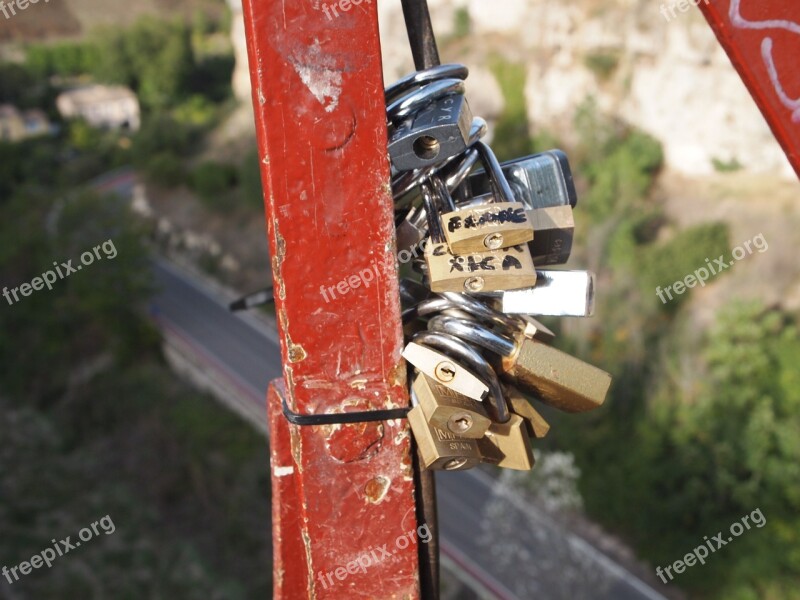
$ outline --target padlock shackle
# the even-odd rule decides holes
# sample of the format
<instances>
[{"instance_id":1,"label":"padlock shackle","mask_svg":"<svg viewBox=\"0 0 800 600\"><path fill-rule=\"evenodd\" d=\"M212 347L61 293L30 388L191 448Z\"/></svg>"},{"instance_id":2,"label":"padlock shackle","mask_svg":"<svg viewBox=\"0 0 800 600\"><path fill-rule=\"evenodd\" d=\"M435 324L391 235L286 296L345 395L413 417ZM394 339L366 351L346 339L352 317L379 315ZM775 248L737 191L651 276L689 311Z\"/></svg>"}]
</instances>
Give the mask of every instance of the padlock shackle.
<instances>
[{"instance_id":1,"label":"padlock shackle","mask_svg":"<svg viewBox=\"0 0 800 600\"><path fill-rule=\"evenodd\" d=\"M478 151L482 163L484 167L495 197L495 201L506 202L513 203L517 201L513 191L506 177L496 156L490 147L484 141L478 141L472 146Z\"/></svg>"},{"instance_id":2,"label":"padlock shackle","mask_svg":"<svg viewBox=\"0 0 800 600\"><path fill-rule=\"evenodd\" d=\"M421 71L417 71L405 76L385 89L385 96L386 104L389 105L397 100L400 96L405 95L414 89L422 87L431 82L446 79L457 79L464 80L468 77L469 71L465 65L454 63L439 65Z\"/></svg>"},{"instance_id":3,"label":"padlock shackle","mask_svg":"<svg viewBox=\"0 0 800 600\"><path fill-rule=\"evenodd\" d=\"M444 234L439 217L439 209L437 205L438 194L435 196L429 182L425 182L420 187L422 194L428 226L428 232L432 243L439 244L445 242Z\"/></svg>"},{"instance_id":4,"label":"padlock shackle","mask_svg":"<svg viewBox=\"0 0 800 600\"><path fill-rule=\"evenodd\" d=\"M430 82L424 87L398 99L387 107L387 119L391 125L395 125L412 116L423 108L439 99L449 95L464 95L466 87L463 80L450 78Z\"/></svg>"},{"instance_id":5,"label":"padlock shackle","mask_svg":"<svg viewBox=\"0 0 800 600\"><path fill-rule=\"evenodd\" d=\"M495 332L476 322L439 315L430 319L428 323L428 330L437 331L451 335L464 341L476 344L502 357L512 357L516 350L516 344L511 340Z\"/></svg>"},{"instance_id":6,"label":"padlock shackle","mask_svg":"<svg viewBox=\"0 0 800 600\"><path fill-rule=\"evenodd\" d=\"M523 328L517 318L510 316L495 309L476 298L465 294L450 292L443 292L441 295L455 306L461 309L468 313L473 314L502 328L507 332L512 333L517 333Z\"/></svg>"}]
</instances>

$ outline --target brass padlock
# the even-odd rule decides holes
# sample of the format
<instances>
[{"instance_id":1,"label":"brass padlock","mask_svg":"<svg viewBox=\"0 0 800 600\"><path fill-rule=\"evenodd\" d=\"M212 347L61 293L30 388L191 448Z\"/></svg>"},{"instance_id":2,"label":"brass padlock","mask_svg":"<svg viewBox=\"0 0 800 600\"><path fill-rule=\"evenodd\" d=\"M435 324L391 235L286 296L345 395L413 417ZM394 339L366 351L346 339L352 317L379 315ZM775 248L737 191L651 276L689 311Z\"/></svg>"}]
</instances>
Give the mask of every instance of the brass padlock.
<instances>
[{"instance_id":1,"label":"brass padlock","mask_svg":"<svg viewBox=\"0 0 800 600\"><path fill-rule=\"evenodd\" d=\"M444 386L472 399L480 401L487 395L489 389L485 383L469 370L465 368L448 356L438 351L412 341L404 349L402 354L404 358L418 370Z\"/></svg>"},{"instance_id":2,"label":"brass padlock","mask_svg":"<svg viewBox=\"0 0 800 600\"><path fill-rule=\"evenodd\" d=\"M474 293L520 289L534 286L536 282L536 270L527 246L523 245L489 251L459 255L452 254L445 242L441 244L430 244L426 247L425 254L431 290L435 292L465 292Z\"/></svg>"},{"instance_id":3,"label":"brass padlock","mask_svg":"<svg viewBox=\"0 0 800 600\"><path fill-rule=\"evenodd\" d=\"M501 374L524 391L535 394L537 398L554 407L567 412L585 412L602 406L611 383L610 374L556 349L530 338L519 335L513 340L477 323L438 315L428 321L428 329L444 332L480 346L500 355L499 367Z\"/></svg>"},{"instance_id":4,"label":"brass padlock","mask_svg":"<svg viewBox=\"0 0 800 600\"><path fill-rule=\"evenodd\" d=\"M510 419L504 423L492 423L484 437L478 440L478 445L481 455L482 461L494 464L500 467L518 470L532 470L534 460L529 436L525 421L522 417L516 414L511 414Z\"/></svg>"},{"instance_id":5,"label":"brass padlock","mask_svg":"<svg viewBox=\"0 0 800 600\"><path fill-rule=\"evenodd\" d=\"M430 184L426 183L421 186L422 195L428 222L430 240L425 249L425 260L427 265L430 288L436 292L452 291L457 292L478 292L517 289L536 285L536 271L528 249L525 245L465 255L453 255L444 239L438 210L440 202L452 206L452 200L444 185L436 176L431 179L439 182L435 184L438 193L436 198Z\"/></svg>"},{"instance_id":6,"label":"brass padlock","mask_svg":"<svg viewBox=\"0 0 800 600\"><path fill-rule=\"evenodd\" d=\"M505 396L510 408L513 413L520 416L525 422L529 437L536 439L541 439L545 437L550 430L550 426L538 411L534 408L529 399L522 392L512 385L505 384L503 388L505 392Z\"/></svg>"},{"instance_id":7,"label":"brass padlock","mask_svg":"<svg viewBox=\"0 0 800 600\"><path fill-rule=\"evenodd\" d=\"M510 413L496 374L492 367L477 349L452 335L431 331L425 331L415 335L413 341L435 349L447 354L481 378L482 383L488 387L488 392L484 400L484 405L490 418L494 421L503 422L507 421Z\"/></svg>"},{"instance_id":8,"label":"brass padlock","mask_svg":"<svg viewBox=\"0 0 800 600\"><path fill-rule=\"evenodd\" d=\"M526 207L515 199L514 194L492 150L484 142L478 142L472 146L479 153L489 178L493 193L487 202L458 211L452 202L446 202L449 211L441 216L443 231L452 254L461 254L499 249L526 243L534 239L534 230L526 211ZM443 197L448 190L440 181L433 181L438 193ZM439 186L445 187L443 191Z\"/></svg>"},{"instance_id":9,"label":"brass padlock","mask_svg":"<svg viewBox=\"0 0 800 600\"><path fill-rule=\"evenodd\" d=\"M426 420L432 425L463 437L474 439L481 438L492 423L482 403L461 394L441 384L420 372L414 379L412 387Z\"/></svg>"},{"instance_id":10,"label":"brass padlock","mask_svg":"<svg viewBox=\"0 0 800 600\"><path fill-rule=\"evenodd\" d=\"M481 456L478 446L477 440L462 437L433 425L425 419L421 406L415 406L408 414L408 420L421 455L421 462L426 469L453 470L464 470L475 466L481 461Z\"/></svg>"}]
</instances>

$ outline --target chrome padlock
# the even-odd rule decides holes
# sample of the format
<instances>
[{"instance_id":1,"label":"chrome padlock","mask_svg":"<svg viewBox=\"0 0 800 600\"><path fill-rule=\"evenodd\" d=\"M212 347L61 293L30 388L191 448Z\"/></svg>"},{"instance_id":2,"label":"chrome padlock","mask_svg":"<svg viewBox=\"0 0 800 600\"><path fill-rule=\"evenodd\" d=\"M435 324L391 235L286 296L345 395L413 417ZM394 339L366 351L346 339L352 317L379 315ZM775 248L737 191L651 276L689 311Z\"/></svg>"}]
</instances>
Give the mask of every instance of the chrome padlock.
<instances>
[{"instance_id":1,"label":"chrome padlock","mask_svg":"<svg viewBox=\"0 0 800 600\"><path fill-rule=\"evenodd\" d=\"M430 82L389 104L387 112L390 128L388 149L392 165L396 171L403 172L430 166L462 153L468 148L473 116L464 94L465 88L463 80L447 77Z\"/></svg>"},{"instance_id":2,"label":"chrome padlock","mask_svg":"<svg viewBox=\"0 0 800 600\"><path fill-rule=\"evenodd\" d=\"M527 246L523 245L458 255L451 252L449 246L444 240L438 208L429 184L423 184L422 191L428 222L430 240L425 249L425 259L428 269L429 285L433 292L483 292L515 289L533 286L536 282L536 271ZM449 206L453 206L452 199L444 184L435 177L430 180L436 187L438 195Z\"/></svg>"},{"instance_id":3,"label":"chrome padlock","mask_svg":"<svg viewBox=\"0 0 800 600\"><path fill-rule=\"evenodd\" d=\"M492 188L492 194L489 202L459 210L454 210L441 216L442 226L450 251L455 254L493 250L526 243L534 239L534 231L524 205L516 201L513 193L492 150L484 142L477 142L473 147L478 153L483 163Z\"/></svg>"},{"instance_id":4,"label":"chrome padlock","mask_svg":"<svg viewBox=\"0 0 800 600\"><path fill-rule=\"evenodd\" d=\"M502 163L501 168L514 192L517 201L522 202L529 210L561 206L575 207L577 203L577 194L571 170L566 154L559 150L552 150ZM489 174L484 170L472 174L465 183L465 192L471 197L477 197L491 192L491 183Z\"/></svg>"},{"instance_id":5,"label":"chrome padlock","mask_svg":"<svg viewBox=\"0 0 800 600\"><path fill-rule=\"evenodd\" d=\"M489 418L482 402L474 400L455 391L441 384L423 373L415 375L412 388L427 421L437 427L466 438L477 439L482 437L492 422Z\"/></svg>"},{"instance_id":6,"label":"chrome padlock","mask_svg":"<svg viewBox=\"0 0 800 600\"><path fill-rule=\"evenodd\" d=\"M593 315L595 300L594 285L595 277L593 273L585 271L537 270L537 283L535 287L502 292L502 311L509 314L586 317Z\"/></svg>"},{"instance_id":7,"label":"chrome padlock","mask_svg":"<svg viewBox=\"0 0 800 600\"><path fill-rule=\"evenodd\" d=\"M424 416L422 409L419 405L412 408L408 415L408 420L421 457L421 463L425 469L442 470L465 470L475 466L481 461L481 454L476 440L463 437L431 424Z\"/></svg>"}]
</instances>

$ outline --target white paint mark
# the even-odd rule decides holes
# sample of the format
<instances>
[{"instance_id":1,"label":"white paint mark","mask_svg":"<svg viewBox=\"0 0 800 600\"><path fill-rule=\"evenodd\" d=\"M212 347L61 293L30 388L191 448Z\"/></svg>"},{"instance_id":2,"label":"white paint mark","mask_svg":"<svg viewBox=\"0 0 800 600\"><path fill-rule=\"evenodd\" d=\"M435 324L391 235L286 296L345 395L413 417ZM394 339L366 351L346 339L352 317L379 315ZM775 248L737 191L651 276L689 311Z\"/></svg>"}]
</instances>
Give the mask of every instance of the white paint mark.
<instances>
[{"instance_id":1,"label":"white paint mark","mask_svg":"<svg viewBox=\"0 0 800 600\"><path fill-rule=\"evenodd\" d=\"M762 40L761 50L762 57L775 92L783 105L792 112L792 122L800 125L800 98L794 99L789 97L784 88L779 76L772 52L773 38L767 37ZM750 21L742 17L740 8L741 0L731 0L729 15L730 20L733 26L742 29L764 30L769 29L782 29L800 35L800 24L784 19L777 19L758 21Z\"/></svg>"},{"instance_id":2,"label":"white paint mark","mask_svg":"<svg viewBox=\"0 0 800 600\"><path fill-rule=\"evenodd\" d=\"M341 71L336 69L333 57L324 53L321 45L317 39L311 46L302 49L300 55L291 58L291 63L303 82L312 94L325 108L325 112L331 112L337 108L342 90L343 77Z\"/></svg>"},{"instance_id":3,"label":"white paint mark","mask_svg":"<svg viewBox=\"0 0 800 600\"><path fill-rule=\"evenodd\" d=\"M767 68L773 86L780 100L788 109L793 111L792 120L795 124L800 124L800 98L793 99L788 96L785 91L779 77L772 53L773 42L772 38L765 38L762 42L762 57Z\"/></svg>"},{"instance_id":4,"label":"white paint mark","mask_svg":"<svg viewBox=\"0 0 800 600\"><path fill-rule=\"evenodd\" d=\"M785 29L789 31L800 35L800 25L791 21L779 19L759 21L751 21L744 19L741 15L740 8L741 0L731 0L729 15L731 22L735 27L745 29Z\"/></svg>"},{"instance_id":5,"label":"white paint mark","mask_svg":"<svg viewBox=\"0 0 800 600\"><path fill-rule=\"evenodd\" d=\"M273 475L276 477L283 477L294 473L294 467L290 465L291 466L286 466L282 467L277 465L273 470Z\"/></svg>"}]
</instances>

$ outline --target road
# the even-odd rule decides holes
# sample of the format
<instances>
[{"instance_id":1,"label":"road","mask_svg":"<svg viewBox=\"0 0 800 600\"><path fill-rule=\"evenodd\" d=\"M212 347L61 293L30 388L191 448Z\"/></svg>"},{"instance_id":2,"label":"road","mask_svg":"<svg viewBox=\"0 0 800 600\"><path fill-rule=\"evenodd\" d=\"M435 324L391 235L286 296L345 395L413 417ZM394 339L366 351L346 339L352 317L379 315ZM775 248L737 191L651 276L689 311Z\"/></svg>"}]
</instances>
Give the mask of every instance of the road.
<instances>
[{"instance_id":1,"label":"road","mask_svg":"<svg viewBox=\"0 0 800 600\"><path fill-rule=\"evenodd\" d=\"M464 582L484 596L510 600L582 600L666 600L662 595L581 539L569 533L520 497L518 493L478 469L464 472L436 474L443 558L457 567ZM266 420L265 401L268 382L281 376L280 353L275 328L248 314L232 314L226 309L229 300L176 267L162 260L155 260L153 267L158 288L151 309L159 324L179 334L251 400Z\"/></svg>"}]
</instances>

